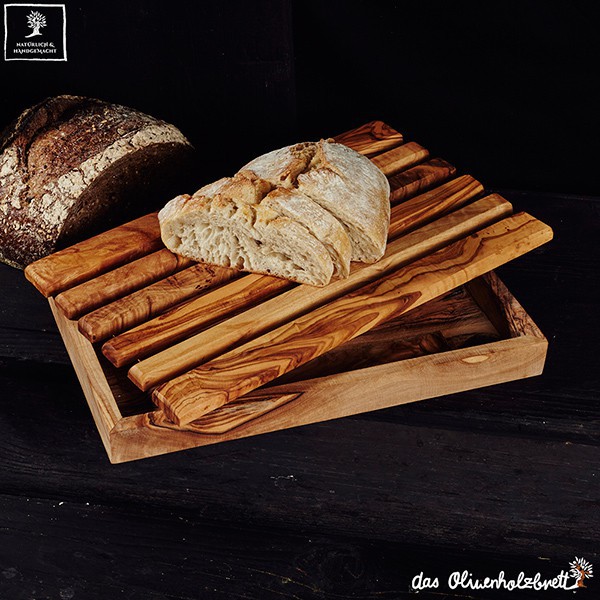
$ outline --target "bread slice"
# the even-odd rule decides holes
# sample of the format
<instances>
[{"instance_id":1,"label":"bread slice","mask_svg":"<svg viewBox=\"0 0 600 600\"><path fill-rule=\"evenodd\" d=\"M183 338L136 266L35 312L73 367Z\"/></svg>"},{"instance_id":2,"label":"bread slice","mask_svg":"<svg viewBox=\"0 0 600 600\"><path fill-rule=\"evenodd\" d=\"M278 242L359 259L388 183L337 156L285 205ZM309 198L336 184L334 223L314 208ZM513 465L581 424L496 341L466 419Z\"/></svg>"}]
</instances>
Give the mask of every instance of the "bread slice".
<instances>
[{"instance_id":1,"label":"bread slice","mask_svg":"<svg viewBox=\"0 0 600 600\"><path fill-rule=\"evenodd\" d=\"M349 274L352 251L350 240L344 228L333 215L311 199L300 192L296 189L276 188L263 199L262 205L271 209L277 213L305 226L315 237L323 243L330 255L333 266L333 274L341 278L346 278Z\"/></svg>"},{"instance_id":2,"label":"bread slice","mask_svg":"<svg viewBox=\"0 0 600 600\"><path fill-rule=\"evenodd\" d=\"M170 250L197 260L254 272L266 273L313 285L326 285L333 275L344 278L349 274L351 260L374 262L382 256L385 250L390 213L388 180L368 159L343 145L322 140L318 143L306 142L272 151L248 163L233 177L227 177L203 187L192 196L180 196L167 204L159 214L163 241Z\"/></svg>"},{"instance_id":3,"label":"bread slice","mask_svg":"<svg viewBox=\"0 0 600 600\"><path fill-rule=\"evenodd\" d=\"M268 185L265 181L247 178L238 173L234 178L225 178L198 191L193 196L182 195L169 202L159 213L162 238L166 246L174 252L203 262L281 277L300 283L322 286L330 281L334 269L330 254L327 249L304 225L280 214L257 199Z\"/></svg>"}]
</instances>

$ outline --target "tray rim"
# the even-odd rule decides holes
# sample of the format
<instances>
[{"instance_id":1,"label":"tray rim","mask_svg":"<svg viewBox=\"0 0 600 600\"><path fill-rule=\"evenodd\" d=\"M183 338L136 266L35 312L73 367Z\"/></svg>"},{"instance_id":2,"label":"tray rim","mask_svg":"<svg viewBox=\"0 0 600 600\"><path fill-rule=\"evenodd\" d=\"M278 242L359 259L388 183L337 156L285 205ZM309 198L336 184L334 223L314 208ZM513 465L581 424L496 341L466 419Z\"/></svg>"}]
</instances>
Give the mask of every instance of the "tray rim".
<instances>
[{"instance_id":1,"label":"tray rim","mask_svg":"<svg viewBox=\"0 0 600 600\"><path fill-rule=\"evenodd\" d=\"M77 329L77 322L67 319L51 297L48 301L110 461L114 464L323 421L399 405L541 374L545 361L548 342L533 320L493 271L466 284L466 288L480 308L504 337L498 341L384 364L271 388L249 394L264 397L290 395L297 399L303 395L302 404L309 406L298 411L299 402L285 410L285 404L277 410L265 413L223 434L204 434L161 424L156 411L123 417L92 345ZM365 400L366 385L360 383L376 375L378 380L400 384L409 371L418 371L430 384L423 393L412 390L408 396ZM331 391L335 386L338 394L346 392L345 401L326 415L310 406L324 389ZM463 378L441 378L448 365L456 365L464 371ZM286 424L285 412L296 413L296 420Z\"/></svg>"}]
</instances>

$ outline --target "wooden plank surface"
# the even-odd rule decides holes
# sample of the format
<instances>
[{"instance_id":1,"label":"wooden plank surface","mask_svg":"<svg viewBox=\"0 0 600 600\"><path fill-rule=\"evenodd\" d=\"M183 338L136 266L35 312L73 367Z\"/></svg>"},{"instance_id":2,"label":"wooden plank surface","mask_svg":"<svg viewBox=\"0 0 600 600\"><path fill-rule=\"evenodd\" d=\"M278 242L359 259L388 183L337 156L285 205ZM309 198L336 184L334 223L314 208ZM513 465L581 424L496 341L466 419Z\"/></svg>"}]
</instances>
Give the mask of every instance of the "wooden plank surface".
<instances>
[{"instance_id":1,"label":"wooden plank surface","mask_svg":"<svg viewBox=\"0 0 600 600\"><path fill-rule=\"evenodd\" d=\"M416 142L409 142L378 155L371 159L374 165L378 167L386 176L390 176L418 163L423 161L429 156L429 152Z\"/></svg>"},{"instance_id":2,"label":"wooden plank surface","mask_svg":"<svg viewBox=\"0 0 600 600\"><path fill-rule=\"evenodd\" d=\"M110 271L91 280L66 290L58 295L55 300L57 305L69 319L74 319L97 308L151 284L191 265L193 261L185 257L173 253L164 248L155 252Z\"/></svg>"},{"instance_id":3,"label":"wooden plank surface","mask_svg":"<svg viewBox=\"0 0 600 600\"><path fill-rule=\"evenodd\" d=\"M231 269L204 264L197 264L127 296L105 305L80 318L78 322L79 331L91 342L98 342L147 320L184 301L199 295L206 291L239 277L243 274Z\"/></svg>"},{"instance_id":4,"label":"wooden plank surface","mask_svg":"<svg viewBox=\"0 0 600 600\"><path fill-rule=\"evenodd\" d=\"M396 174L389 177L389 181L391 190L390 199L391 203L395 204L423 192L437 184L442 183L456 174L456 168L444 160L436 158L427 161Z\"/></svg>"},{"instance_id":5,"label":"wooden plank surface","mask_svg":"<svg viewBox=\"0 0 600 600\"><path fill-rule=\"evenodd\" d=\"M253 275L251 280L233 283L208 295L202 296L123 333L107 341L103 347L104 354L114 365L119 367L151 354L181 339L191 332L252 305L262 298L268 298L275 289L282 291L291 288L291 284L270 276ZM469 176L463 176L410 201L406 201L392 209L390 232L390 240L459 207L479 194L483 189L480 183ZM459 213L457 219L445 222L449 229L443 241L448 241L471 231L473 223L468 220L469 213ZM498 218L494 209L504 201L499 199L480 205L483 213L489 210L488 218ZM327 289L340 293L349 287L330 284ZM467 221L463 230L455 225L464 214ZM416 244L414 248L415 256L422 250L422 245ZM103 311L113 322L115 312ZM308 297L312 294L312 286L304 286ZM362 267L354 264L353 273ZM488 224L483 217L479 225ZM112 333L117 334L116 328L111 328ZM86 317L86 323L93 317Z\"/></svg>"},{"instance_id":6,"label":"wooden plank surface","mask_svg":"<svg viewBox=\"0 0 600 600\"><path fill-rule=\"evenodd\" d=\"M284 279L256 274L249 274L236 279L232 282L163 314L158 317L109 340L102 346L103 355L116 367L120 367L137 359L151 354L181 340L195 331L208 326L238 311L247 309L260 302L267 300L276 294L292 288L297 284Z\"/></svg>"},{"instance_id":7,"label":"wooden plank surface","mask_svg":"<svg viewBox=\"0 0 600 600\"><path fill-rule=\"evenodd\" d=\"M46 297L57 294L73 286L88 280L123 264L160 249L162 245L157 213L152 213L71 246L39 260L26 267L24 276Z\"/></svg>"},{"instance_id":8,"label":"wooden plank surface","mask_svg":"<svg viewBox=\"0 0 600 600\"><path fill-rule=\"evenodd\" d=\"M551 228L525 214L520 214L505 219L357 290L259 338L179 377L160 386L153 393L153 400L175 424L185 424L301 365L352 338L371 329L384 320L403 313L511 260L552 239Z\"/></svg>"},{"instance_id":9,"label":"wooden plank surface","mask_svg":"<svg viewBox=\"0 0 600 600\"><path fill-rule=\"evenodd\" d=\"M513 207L499 196L490 196L465 207L390 243L383 258L373 265L355 265L349 279L335 281L322 288L299 286L278 297L263 303L169 348L135 364L129 371L129 377L141 389L146 390L229 349L235 344L247 341L302 314L387 273L454 240L470 233L510 213Z\"/></svg>"},{"instance_id":10,"label":"wooden plank surface","mask_svg":"<svg viewBox=\"0 0 600 600\"><path fill-rule=\"evenodd\" d=\"M393 206L391 210L390 224L388 232L388 239L393 239L399 235L423 225L438 217L464 205L468 201L483 193L483 185L469 175L463 175L429 191Z\"/></svg>"},{"instance_id":11,"label":"wooden plank surface","mask_svg":"<svg viewBox=\"0 0 600 600\"><path fill-rule=\"evenodd\" d=\"M334 137L335 141L349 146L358 152L367 156L371 156L377 153L388 150L403 143L403 136L388 125L381 121L372 121L351 131L345 132Z\"/></svg>"}]
</instances>

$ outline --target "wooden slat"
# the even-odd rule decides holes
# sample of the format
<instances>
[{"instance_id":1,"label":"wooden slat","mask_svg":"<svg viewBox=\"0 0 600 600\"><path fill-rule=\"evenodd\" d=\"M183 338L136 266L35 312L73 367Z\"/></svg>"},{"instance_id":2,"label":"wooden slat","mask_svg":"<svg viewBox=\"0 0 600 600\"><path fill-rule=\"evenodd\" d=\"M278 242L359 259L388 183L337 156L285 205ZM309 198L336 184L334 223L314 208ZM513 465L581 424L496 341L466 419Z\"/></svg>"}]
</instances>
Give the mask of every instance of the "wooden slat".
<instances>
[{"instance_id":1,"label":"wooden slat","mask_svg":"<svg viewBox=\"0 0 600 600\"><path fill-rule=\"evenodd\" d=\"M403 145L376 156L371 159L372 163L380 169L386 176L390 176L418 163L426 159L429 155L427 150L415 142L410 142Z\"/></svg>"},{"instance_id":2,"label":"wooden slat","mask_svg":"<svg viewBox=\"0 0 600 600\"><path fill-rule=\"evenodd\" d=\"M162 247L157 213L152 213L76 244L30 264L25 270L25 276L45 297L49 297L130 261L155 251Z\"/></svg>"},{"instance_id":3,"label":"wooden slat","mask_svg":"<svg viewBox=\"0 0 600 600\"><path fill-rule=\"evenodd\" d=\"M175 309L166 315L162 315L135 328L109 340L102 348L103 353L114 365L120 367L158 351L219 319L224 318L255 303L270 294L269 290L271 285L279 285L281 290L286 288L281 284L273 284L281 279L266 276L253 276L252 285L236 282L228 285L214 293L199 297ZM390 232L390 240L459 207L482 191L482 186L470 176L465 176L438 188L392 209ZM261 292L264 285L266 293Z\"/></svg>"},{"instance_id":4,"label":"wooden slat","mask_svg":"<svg viewBox=\"0 0 600 600\"><path fill-rule=\"evenodd\" d=\"M105 340L112 335L135 326L186 300L242 275L239 271L205 264L197 264L158 282L104 306L80 318L78 322L79 331L90 341L94 343Z\"/></svg>"},{"instance_id":5,"label":"wooden slat","mask_svg":"<svg viewBox=\"0 0 600 600\"><path fill-rule=\"evenodd\" d=\"M463 175L434 189L394 206L391 210L390 226L388 232L388 238L393 239L397 236L431 221L441 214L445 214L463 205L467 201L483 193L483 185L469 175Z\"/></svg>"},{"instance_id":6,"label":"wooden slat","mask_svg":"<svg viewBox=\"0 0 600 600\"><path fill-rule=\"evenodd\" d=\"M520 213L450 245L289 323L162 385L153 392L153 401L175 424L186 424L297 367L333 348L371 329L383 321L406 312L549 241L553 235L551 229L527 214Z\"/></svg>"},{"instance_id":7,"label":"wooden slat","mask_svg":"<svg viewBox=\"0 0 600 600\"><path fill-rule=\"evenodd\" d=\"M362 154L369 156L385 150L388 150L403 143L403 135L381 121L372 121L360 127L335 136L334 140L339 143L347 145Z\"/></svg>"},{"instance_id":8,"label":"wooden slat","mask_svg":"<svg viewBox=\"0 0 600 600\"><path fill-rule=\"evenodd\" d=\"M152 320L107 341L102 348L102 352L114 366L119 367L132 362L138 358L152 354L173 343L177 342L201 328L207 327L243 308L248 308L275 295L296 286L293 282L284 279L256 274L249 274L170 311Z\"/></svg>"},{"instance_id":9,"label":"wooden slat","mask_svg":"<svg viewBox=\"0 0 600 600\"><path fill-rule=\"evenodd\" d=\"M129 263L65 291L58 295L55 299L56 303L69 319L74 319L97 308L164 278L193 264L192 260L173 253L165 248Z\"/></svg>"},{"instance_id":10,"label":"wooden slat","mask_svg":"<svg viewBox=\"0 0 600 600\"><path fill-rule=\"evenodd\" d=\"M228 350L235 345L243 343L291 320L306 312L334 299L401 266L441 247L511 213L512 205L498 195L493 195L452 213L390 243L383 258L376 263L369 265L354 265L349 278L333 282L322 288L299 286L278 297L263 303L167 349L136 364L129 370L129 378L141 389L146 390Z\"/></svg>"},{"instance_id":11,"label":"wooden slat","mask_svg":"<svg viewBox=\"0 0 600 600\"><path fill-rule=\"evenodd\" d=\"M454 166L442 159L436 158L425 162L400 173L394 175L389 178L390 188L391 188L390 203L395 204L421 193L448 179L456 174L456 170Z\"/></svg>"},{"instance_id":12,"label":"wooden slat","mask_svg":"<svg viewBox=\"0 0 600 600\"><path fill-rule=\"evenodd\" d=\"M189 430L205 435L222 435L264 415L279 407L298 398L301 394L293 393L272 395L267 392L262 396L257 394L251 398L240 398L204 416L188 426ZM148 414L151 421L158 416L157 412ZM162 424L160 417L156 422Z\"/></svg>"}]
</instances>

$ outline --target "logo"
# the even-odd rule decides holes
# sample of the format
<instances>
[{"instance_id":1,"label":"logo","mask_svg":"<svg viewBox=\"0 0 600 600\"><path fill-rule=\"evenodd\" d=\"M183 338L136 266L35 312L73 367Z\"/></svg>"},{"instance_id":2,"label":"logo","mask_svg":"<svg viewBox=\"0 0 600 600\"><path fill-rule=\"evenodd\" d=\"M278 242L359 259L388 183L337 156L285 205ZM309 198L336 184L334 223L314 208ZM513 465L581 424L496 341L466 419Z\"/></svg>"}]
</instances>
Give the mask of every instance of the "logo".
<instances>
[{"instance_id":1,"label":"logo","mask_svg":"<svg viewBox=\"0 0 600 600\"><path fill-rule=\"evenodd\" d=\"M46 26L46 20L45 16L41 13L36 11L31 11L27 18L28 27L34 31L29 35L25 36L26 38L30 38L34 36L41 35L40 29Z\"/></svg>"},{"instance_id":2,"label":"logo","mask_svg":"<svg viewBox=\"0 0 600 600\"><path fill-rule=\"evenodd\" d=\"M588 579L593 577L593 573L592 564L588 562L583 558L575 557L575 560L569 563L571 576L577 578L576 587L587 587L584 583L584 579Z\"/></svg>"},{"instance_id":3,"label":"logo","mask_svg":"<svg viewBox=\"0 0 600 600\"><path fill-rule=\"evenodd\" d=\"M4 60L63 61L67 61L66 40L66 10L64 4L5 4L4 9Z\"/></svg>"},{"instance_id":4,"label":"logo","mask_svg":"<svg viewBox=\"0 0 600 600\"><path fill-rule=\"evenodd\" d=\"M451 590L461 589L466 590L498 590L502 589L507 591L530 590L540 591L557 590L575 590L586 588L585 581L593 577L593 565L583 558L576 557L573 561L569 563L570 570L562 570L551 578L544 577L539 572L532 575L521 572L514 578L508 578L503 570L494 577L475 578L468 570L452 572L447 579L447 587ZM440 588L440 577L428 577L422 572L412 578L411 591L415 592Z\"/></svg>"}]
</instances>

